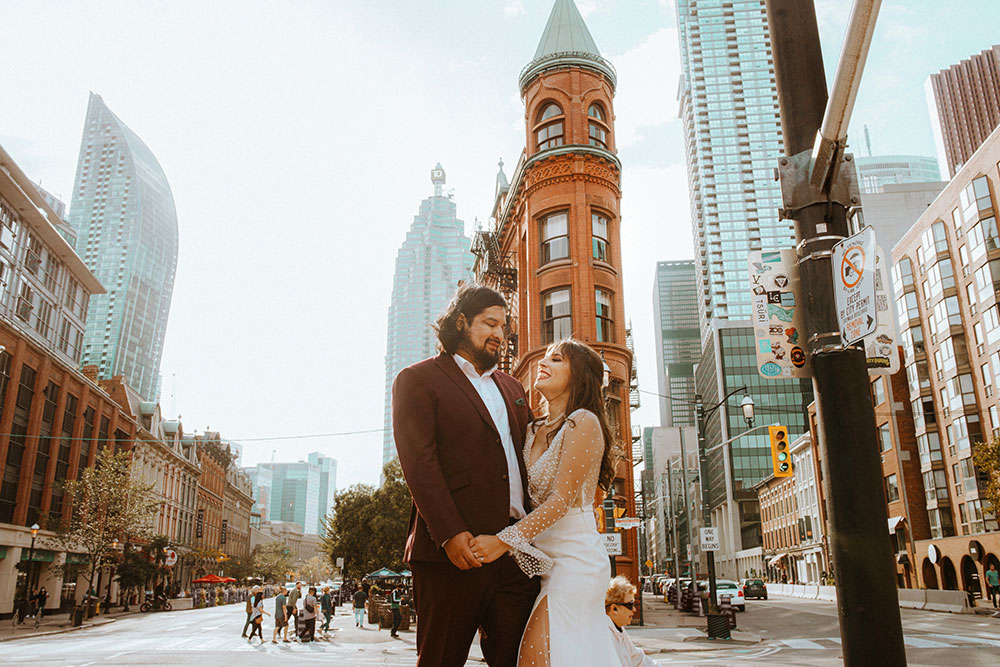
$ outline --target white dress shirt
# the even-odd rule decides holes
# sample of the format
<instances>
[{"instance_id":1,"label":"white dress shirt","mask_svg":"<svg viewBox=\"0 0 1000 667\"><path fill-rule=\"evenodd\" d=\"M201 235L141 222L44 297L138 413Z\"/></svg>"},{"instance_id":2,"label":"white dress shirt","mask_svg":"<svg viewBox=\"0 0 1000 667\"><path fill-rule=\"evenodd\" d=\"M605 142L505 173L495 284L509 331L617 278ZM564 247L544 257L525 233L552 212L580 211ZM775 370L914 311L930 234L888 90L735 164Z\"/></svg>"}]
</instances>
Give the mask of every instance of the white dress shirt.
<instances>
[{"instance_id":1,"label":"white dress shirt","mask_svg":"<svg viewBox=\"0 0 1000 667\"><path fill-rule=\"evenodd\" d=\"M521 519L526 515L523 501L524 492L520 470L511 431L506 404L500 391L492 376L497 369L496 365L481 375L476 371L474 364L457 354L453 354L453 358L474 387L486 406L500 437L507 463L510 494L510 518Z\"/></svg>"}]
</instances>

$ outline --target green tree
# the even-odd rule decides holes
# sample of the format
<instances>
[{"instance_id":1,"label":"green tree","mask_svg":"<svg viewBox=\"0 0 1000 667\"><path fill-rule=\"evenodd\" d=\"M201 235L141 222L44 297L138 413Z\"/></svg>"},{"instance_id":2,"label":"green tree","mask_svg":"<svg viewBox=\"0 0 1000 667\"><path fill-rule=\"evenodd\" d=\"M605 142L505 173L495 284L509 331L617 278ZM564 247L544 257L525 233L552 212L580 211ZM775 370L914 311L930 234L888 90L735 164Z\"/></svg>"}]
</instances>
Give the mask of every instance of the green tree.
<instances>
[{"instance_id":1,"label":"green tree","mask_svg":"<svg viewBox=\"0 0 1000 667\"><path fill-rule=\"evenodd\" d=\"M138 588L145 588L146 582L156 576L157 569L154 561L141 551L129 548L125 553L123 559L116 569L117 579L121 588L125 602L123 610L128 610L128 600L131 590Z\"/></svg>"},{"instance_id":2,"label":"green tree","mask_svg":"<svg viewBox=\"0 0 1000 667\"><path fill-rule=\"evenodd\" d=\"M311 583L315 583L327 580L332 576L333 572L332 564L328 555L322 554L313 557L298 565L298 570L302 579Z\"/></svg>"},{"instance_id":3,"label":"green tree","mask_svg":"<svg viewBox=\"0 0 1000 667\"><path fill-rule=\"evenodd\" d=\"M973 448L973 462L979 473L987 477L987 485L983 495L990 505L990 511L996 516L1000 515L1000 438L996 437L986 442L976 443Z\"/></svg>"},{"instance_id":4,"label":"green tree","mask_svg":"<svg viewBox=\"0 0 1000 667\"><path fill-rule=\"evenodd\" d=\"M411 503L411 497L402 475L398 461L393 460L383 467L384 485L380 488L367 485L355 485L337 495L330 515L325 522L326 534L323 540L323 549L334 563L337 557L344 557L343 575L358 578L383 566L398 571L405 568L403 557Z\"/></svg>"},{"instance_id":5,"label":"green tree","mask_svg":"<svg viewBox=\"0 0 1000 667\"><path fill-rule=\"evenodd\" d=\"M231 556L222 561L222 569L224 574L237 580L238 584L246 584L245 579L253 574L252 561L235 556Z\"/></svg>"},{"instance_id":6,"label":"green tree","mask_svg":"<svg viewBox=\"0 0 1000 667\"><path fill-rule=\"evenodd\" d=\"M252 559L252 572L268 581L277 582L283 582L286 578L286 573L292 570L291 549L283 542L275 541L259 545L253 550Z\"/></svg>"},{"instance_id":7,"label":"green tree","mask_svg":"<svg viewBox=\"0 0 1000 667\"><path fill-rule=\"evenodd\" d=\"M70 519L58 534L61 542L67 550L88 554L90 566L87 581L88 589L92 588L98 568L122 559L113 546L116 541L124 543L134 540L149 540L152 536L152 520L160 505L152 494L153 485L132 475L130 453L126 451L114 453L111 447L105 447L99 452L95 466L83 469L77 479L64 482L65 495L72 509Z\"/></svg>"}]
</instances>

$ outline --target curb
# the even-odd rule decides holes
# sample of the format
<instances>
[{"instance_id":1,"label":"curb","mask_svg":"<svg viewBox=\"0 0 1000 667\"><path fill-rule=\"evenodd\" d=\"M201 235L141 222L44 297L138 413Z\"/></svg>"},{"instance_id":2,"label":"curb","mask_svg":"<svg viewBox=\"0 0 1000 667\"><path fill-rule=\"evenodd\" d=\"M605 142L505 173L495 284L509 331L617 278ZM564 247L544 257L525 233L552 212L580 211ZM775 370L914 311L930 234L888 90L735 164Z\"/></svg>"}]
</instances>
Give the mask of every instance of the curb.
<instances>
[{"instance_id":1,"label":"curb","mask_svg":"<svg viewBox=\"0 0 1000 667\"><path fill-rule=\"evenodd\" d=\"M117 618L110 618L108 619L102 619L98 622L93 622L74 627L65 627L58 629L48 630L28 633L15 636L0 636L0 643L30 638L34 638L52 635L62 634L100 626L115 622Z\"/></svg>"}]
</instances>

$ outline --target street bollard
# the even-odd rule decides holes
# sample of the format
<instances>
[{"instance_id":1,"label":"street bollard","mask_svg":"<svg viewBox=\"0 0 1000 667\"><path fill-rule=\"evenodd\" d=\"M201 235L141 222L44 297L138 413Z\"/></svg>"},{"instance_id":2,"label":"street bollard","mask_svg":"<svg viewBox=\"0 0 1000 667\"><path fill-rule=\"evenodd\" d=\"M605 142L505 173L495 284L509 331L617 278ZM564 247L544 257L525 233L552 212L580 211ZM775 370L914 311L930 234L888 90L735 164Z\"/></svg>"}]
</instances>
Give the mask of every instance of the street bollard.
<instances>
[{"instance_id":1,"label":"street bollard","mask_svg":"<svg viewBox=\"0 0 1000 667\"><path fill-rule=\"evenodd\" d=\"M720 614L727 617L729 621L729 625L730 629L734 629L737 627L736 620L736 612L735 608L732 604L732 597L729 595L723 595L720 597L719 610Z\"/></svg>"}]
</instances>

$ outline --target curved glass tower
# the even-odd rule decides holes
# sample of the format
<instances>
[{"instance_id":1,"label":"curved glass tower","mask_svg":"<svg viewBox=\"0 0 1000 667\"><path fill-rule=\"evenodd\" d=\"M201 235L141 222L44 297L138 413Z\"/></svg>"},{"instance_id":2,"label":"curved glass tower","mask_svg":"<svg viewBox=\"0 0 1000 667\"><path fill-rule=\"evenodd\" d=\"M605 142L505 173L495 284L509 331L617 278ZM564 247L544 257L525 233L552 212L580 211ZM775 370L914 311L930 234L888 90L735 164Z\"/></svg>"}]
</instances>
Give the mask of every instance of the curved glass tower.
<instances>
[{"instance_id":1,"label":"curved glass tower","mask_svg":"<svg viewBox=\"0 0 1000 667\"><path fill-rule=\"evenodd\" d=\"M91 93L82 139L70 209L69 222L78 235L76 249L108 293L91 297L84 341L82 364L98 366L101 379L123 374L125 381L146 399L155 401L159 392L159 370L176 269L178 241L177 219L170 186L157 160L144 142L112 113L99 95Z\"/></svg>"},{"instance_id":2,"label":"curved glass tower","mask_svg":"<svg viewBox=\"0 0 1000 667\"><path fill-rule=\"evenodd\" d=\"M386 356L383 465L396 457L391 414L391 388L396 375L404 368L435 354L437 337L432 324L449 303L460 282L471 280L474 257L471 252L471 239L465 235L464 222L456 217L457 209L452 197L442 194L447 177L439 162L431 172L435 195L423 200L397 256L391 302L389 307Z\"/></svg>"}]
</instances>

